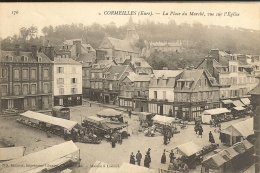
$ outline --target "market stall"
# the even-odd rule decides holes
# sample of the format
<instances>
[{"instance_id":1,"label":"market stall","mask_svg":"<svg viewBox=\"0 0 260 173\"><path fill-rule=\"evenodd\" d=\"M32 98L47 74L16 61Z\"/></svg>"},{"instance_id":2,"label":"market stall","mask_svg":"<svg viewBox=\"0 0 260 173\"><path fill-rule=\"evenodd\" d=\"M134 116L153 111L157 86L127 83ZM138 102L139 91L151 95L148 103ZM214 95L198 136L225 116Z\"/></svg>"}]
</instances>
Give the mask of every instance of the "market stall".
<instances>
[{"instance_id":1,"label":"market stall","mask_svg":"<svg viewBox=\"0 0 260 173\"><path fill-rule=\"evenodd\" d=\"M213 173L211 172L217 173L221 173L226 172L224 165L226 162L226 160L219 154L215 154L207 158L202 162L201 173Z\"/></svg>"},{"instance_id":2,"label":"market stall","mask_svg":"<svg viewBox=\"0 0 260 173\"><path fill-rule=\"evenodd\" d=\"M182 160L181 158L182 162L183 162L187 164L189 168L193 168L196 167L196 153L199 153L201 150L201 148L192 141L185 143L176 147L175 149L182 155Z\"/></svg>"},{"instance_id":3,"label":"market stall","mask_svg":"<svg viewBox=\"0 0 260 173\"><path fill-rule=\"evenodd\" d=\"M226 119L226 114L230 112L231 111L225 108L216 108L214 109L204 110L201 114L202 123L210 124L213 120L215 118L220 118L222 121Z\"/></svg>"},{"instance_id":4,"label":"market stall","mask_svg":"<svg viewBox=\"0 0 260 173\"><path fill-rule=\"evenodd\" d=\"M122 116L122 112L112 109L105 109L97 113L98 118L99 117L106 118L118 118Z\"/></svg>"},{"instance_id":5,"label":"market stall","mask_svg":"<svg viewBox=\"0 0 260 173\"><path fill-rule=\"evenodd\" d=\"M67 142L62 143L45 149L37 152L33 153L8 161L1 163L0 170L1 173L18 173L27 172L34 173L41 172L44 170L51 170L55 169L60 166L71 166L79 163L79 150L75 144L71 141L67 141ZM4 165L10 165L8 166L2 166ZM18 165L16 166L10 166L12 165Z\"/></svg>"},{"instance_id":6,"label":"market stall","mask_svg":"<svg viewBox=\"0 0 260 173\"><path fill-rule=\"evenodd\" d=\"M235 143L242 141L242 140L247 138L249 136L254 134L253 127L253 118L249 118L249 119L239 122L235 124L233 124L224 129L220 131L220 138L221 142L227 145L231 145L230 146Z\"/></svg>"},{"instance_id":7,"label":"market stall","mask_svg":"<svg viewBox=\"0 0 260 173\"><path fill-rule=\"evenodd\" d=\"M249 98L244 98L240 99L243 104L246 105L250 105L251 102L250 102Z\"/></svg>"}]
</instances>

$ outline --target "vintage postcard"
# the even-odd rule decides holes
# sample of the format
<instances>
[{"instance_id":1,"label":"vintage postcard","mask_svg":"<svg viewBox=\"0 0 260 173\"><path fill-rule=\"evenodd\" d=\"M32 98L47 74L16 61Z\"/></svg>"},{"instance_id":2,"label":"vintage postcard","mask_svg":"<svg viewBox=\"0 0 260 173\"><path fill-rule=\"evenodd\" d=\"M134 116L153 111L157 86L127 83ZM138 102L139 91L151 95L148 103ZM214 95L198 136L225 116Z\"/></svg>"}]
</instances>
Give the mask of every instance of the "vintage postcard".
<instances>
[{"instance_id":1,"label":"vintage postcard","mask_svg":"<svg viewBox=\"0 0 260 173\"><path fill-rule=\"evenodd\" d=\"M254 156L259 156L259 150L254 150L259 144L258 126L254 126L259 118L260 83L260 2L199 2L195 3L183 2L126 2L122 3L110 2L102 2L26 3L0 3L0 76L0 173L9 173L35 172L87 173L184 173L259 172L259 164Z\"/></svg>"}]
</instances>

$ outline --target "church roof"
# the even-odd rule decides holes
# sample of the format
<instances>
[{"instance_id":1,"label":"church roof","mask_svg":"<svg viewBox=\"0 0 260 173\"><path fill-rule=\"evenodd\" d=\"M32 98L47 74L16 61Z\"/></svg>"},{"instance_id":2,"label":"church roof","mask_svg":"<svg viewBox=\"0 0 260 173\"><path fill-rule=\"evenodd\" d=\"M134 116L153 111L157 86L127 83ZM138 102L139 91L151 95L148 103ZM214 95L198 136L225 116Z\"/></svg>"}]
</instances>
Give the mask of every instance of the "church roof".
<instances>
[{"instance_id":1,"label":"church roof","mask_svg":"<svg viewBox=\"0 0 260 173\"><path fill-rule=\"evenodd\" d=\"M131 43L132 42L130 42L126 40L122 40L110 37L107 37L112 45L113 45L115 50L126 51L131 52L135 52L133 53L137 52L134 47Z\"/></svg>"}]
</instances>

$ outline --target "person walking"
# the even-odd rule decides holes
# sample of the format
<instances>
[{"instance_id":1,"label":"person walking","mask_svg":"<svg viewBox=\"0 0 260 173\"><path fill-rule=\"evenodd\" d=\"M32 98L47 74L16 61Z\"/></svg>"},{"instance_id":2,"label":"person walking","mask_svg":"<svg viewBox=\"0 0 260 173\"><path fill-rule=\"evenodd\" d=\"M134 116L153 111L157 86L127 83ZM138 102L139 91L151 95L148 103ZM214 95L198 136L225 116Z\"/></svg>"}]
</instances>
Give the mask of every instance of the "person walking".
<instances>
[{"instance_id":1,"label":"person walking","mask_svg":"<svg viewBox=\"0 0 260 173\"><path fill-rule=\"evenodd\" d=\"M129 118L131 118L131 113L132 113L130 109L129 111Z\"/></svg>"},{"instance_id":2,"label":"person walking","mask_svg":"<svg viewBox=\"0 0 260 173\"><path fill-rule=\"evenodd\" d=\"M144 161L144 165L147 169L148 168L150 167L150 163L148 155L146 153Z\"/></svg>"},{"instance_id":3,"label":"person walking","mask_svg":"<svg viewBox=\"0 0 260 173\"><path fill-rule=\"evenodd\" d=\"M211 143L215 143L214 137L212 133L212 135L210 141Z\"/></svg>"},{"instance_id":4,"label":"person walking","mask_svg":"<svg viewBox=\"0 0 260 173\"><path fill-rule=\"evenodd\" d=\"M209 142L211 142L213 136L211 130L209 133Z\"/></svg>"},{"instance_id":5,"label":"person walking","mask_svg":"<svg viewBox=\"0 0 260 173\"><path fill-rule=\"evenodd\" d=\"M166 158L165 149L161 158L161 163L164 164L166 163Z\"/></svg>"},{"instance_id":6,"label":"person walking","mask_svg":"<svg viewBox=\"0 0 260 173\"><path fill-rule=\"evenodd\" d=\"M167 136L168 135L164 134L164 145L167 145Z\"/></svg>"},{"instance_id":7,"label":"person walking","mask_svg":"<svg viewBox=\"0 0 260 173\"><path fill-rule=\"evenodd\" d=\"M201 136L202 139L202 134L203 130L202 126L199 127L199 132L197 137Z\"/></svg>"},{"instance_id":8,"label":"person walking","mask_svg":"<svg viewBox=\"0 0 260 173\"><path fill-rule=\"evenodd\" d=\"M176 158L174 155L173 151L172 149L169 155L170 159L170 163L173 163L175 158Z\"/></svg>"},{"instance_id":9,"label":"person walking","mask_svg":"<svg viewBox=\"0 0 260 173\"><path fill-rule=\"evenodd\" d=\"M142 155L138 149L138 153L136 155L136 159L138 163L139 167L140 166L141 158L142 160Z\"/></svg>"},{"instance_id":10,"label":"person walking","mask_svg":"<svg viewBox=\"0 0 260 173\"><path fill-rule=\"evenodd\" d=\"M148 150L146 153L147 157L148 155L149 161L149 165L151 161L151 159L150 153L151 149L149 147Z\"/></svg>"},{"instance_id":11,"label":"person walking","mask_svg":"<svg viewBox=\"0 0 260 173\"><path fill-rule=\"evenodd\" d=\"M136 165L135 164L135 157L133 153L133 151L130 156L130 164Z\"/></svg>"}]
</instances>

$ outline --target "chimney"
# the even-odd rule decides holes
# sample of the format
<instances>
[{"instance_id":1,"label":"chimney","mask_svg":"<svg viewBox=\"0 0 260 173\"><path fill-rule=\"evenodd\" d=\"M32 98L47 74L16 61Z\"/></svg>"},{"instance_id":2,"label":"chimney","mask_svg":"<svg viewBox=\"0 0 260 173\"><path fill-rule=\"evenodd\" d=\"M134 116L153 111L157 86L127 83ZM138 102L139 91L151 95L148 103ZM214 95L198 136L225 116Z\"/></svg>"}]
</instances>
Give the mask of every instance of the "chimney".
<instances>
[{"instance_id":1,"label":"chimney","mask_svg":"<svg viewBox=\"0 0 260 173\"><path fill-rule=\"evenodd\" d=\"M213 77L214 69L213 65L214 57L210 55L209 55L205 57L207 58L205 59L206 61L206 68L210 73Z\"/></svg>"},{"instance_id":2,"label":"chimney","mask_svg":"<svg viewBox=\"0 0 260 173\"><path fill-rule=\"evenodd\" d=\"M21 50L20 44L15 44L14 50L17 56L20 56L20 48Z\"/></svg>"},{"instance_id":3,"label":"chimney","mask_svg":"<svg viewBox=\"0 0 260 173\"><path fill-rule=\"evenodd\" d=\"M32 45L31 48L31 52L33 56L33 58L37 59L37 45Z\"/></svg>"},{"instance_id":4,"label":"chimney","mask_svg":"<svg viewBox=\"0 0 260 173\"><path fill-rule=\"evenodd\" d=\"M54 61L54 47L52 46L48 46L46 47L45 48L45 55L52 61Z\"/></svg>"},{"instance_id":5,"label":"chimney","mask_svg":"<svg viewBox=\"0 0 260 173\"><path fill-rule=\"evenodd\" d=\"M210 53L212 55L213 59L215 59L218 63L219 61L219 49L212 49Z\"/></svg>"},{"instance_id":6,"label":"chimney","mask_svg":"<svg viewBox=\"0 0 260 173\"><path fill-rule=\"evenodd\" d=\"M81 55L81 40L74 40L73 43L73 45L76 45L76 55L77 57L80 53Z\"/></svg>"}]
</instances>

